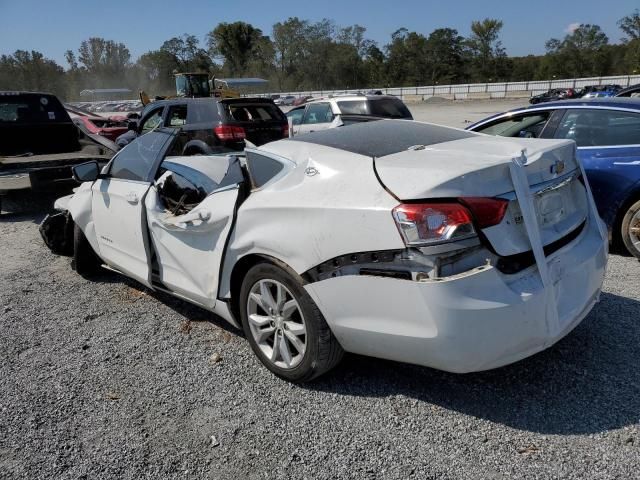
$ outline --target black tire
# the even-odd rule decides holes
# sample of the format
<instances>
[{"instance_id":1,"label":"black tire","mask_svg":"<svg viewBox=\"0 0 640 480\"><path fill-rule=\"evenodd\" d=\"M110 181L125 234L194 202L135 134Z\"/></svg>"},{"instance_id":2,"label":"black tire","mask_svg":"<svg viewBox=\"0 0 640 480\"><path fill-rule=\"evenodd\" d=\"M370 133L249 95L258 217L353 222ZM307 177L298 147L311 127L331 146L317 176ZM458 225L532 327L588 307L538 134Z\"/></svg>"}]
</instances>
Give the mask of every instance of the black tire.
<instances>
[{"instance_id":1,"label":"black tire","mask_svg":"<svg viewBox=\"0 0 640 480\"><path fill-rule=\"evenodd\" d=\"M308 382L327 372L339 363L345 353L331 331L319 309L302 285L301 279L282 268L270 263L260 263L251 268L246 274L241 287L239 309L244 332L254 352L265 366L277 376L289 381L297 383ZM248 299L252 288L263 280L275 281L285 286L289 293L298 304L306 328L305 339L306 347L301 359L297 365L291 368L282 368L271 361L258 345L249 325Z\"/></svg>"},{"instance_id":2,"label":"black tire","mask_svg":"<svg viewBox=\"0 0 640 480\"><path fill-rule=\"evenodd\" d=\"M201 144L191 145L187 146L183 151L183 156L205 155L209 155L213 153L211 147L205 144L206 145Z\"/></svg>"},{"instance_id":3,"label":"black tire","mask_svg":"<svg viewBox=\"0 0 640 480\"><path fill-rule=\"evenodd\" d=\"M206 154L200 149L196 148L197 149L191 149L187 150L184 152L183 153L184 156L201 156Z\"/></svg>"},{"instance_id":4,"label":"black tire","mask_svg":"<svg viewBox=\"0 0 640 480\"><path fill-rule=\"evenodd\" d=\"M95 253L81 229L76 225L74 225L73 248L73 255L72 266L77 273L84 277L93 275L99 271L102 262Z\"/></svg>"},{"instance_id":5,"label":"black tire","mask_svg":"<svg viewBox=\"0 0 640 480\"><path fill-rule=\"evenodd\" d=\"M640 248L637 242L640 241L640 199L630 206L623 218L621 224L621 237L624 245L628 252L640 260ZM636 245L633 244L635 240Z\"/></svg>"}]
</instances>

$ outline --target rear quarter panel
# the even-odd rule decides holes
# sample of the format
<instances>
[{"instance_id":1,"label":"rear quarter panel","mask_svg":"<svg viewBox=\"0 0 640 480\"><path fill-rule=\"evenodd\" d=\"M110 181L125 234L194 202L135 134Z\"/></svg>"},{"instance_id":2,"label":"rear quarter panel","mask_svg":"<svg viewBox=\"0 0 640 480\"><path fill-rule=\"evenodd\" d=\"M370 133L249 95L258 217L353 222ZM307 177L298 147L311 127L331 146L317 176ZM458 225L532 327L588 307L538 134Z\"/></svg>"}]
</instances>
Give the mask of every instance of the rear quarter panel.
<instances>
[{"instance_id":1,"label":"rear quarter panel","mask_svg":"<svg viewBox=\"0 0 640 480\"><path fill-rule=\"evenodd\" d=\"M236 226L231 236L224 262L220 297L229 296L229 278L234 265L241 258L250 254L266 255L280 260L300 274L325 261L341 255L368 251L402 249L404 245L390 211L399 203L384 190L375 176L372 159L326 147L315 146L312 152L305 154L306 143L291 143L291 148L299 150L294 157L306 160L287 166L290 170L280 178L251 193L238 210ZM309 169L314 169L317 173L309 175Z\"/></svg>"}]
</instances>

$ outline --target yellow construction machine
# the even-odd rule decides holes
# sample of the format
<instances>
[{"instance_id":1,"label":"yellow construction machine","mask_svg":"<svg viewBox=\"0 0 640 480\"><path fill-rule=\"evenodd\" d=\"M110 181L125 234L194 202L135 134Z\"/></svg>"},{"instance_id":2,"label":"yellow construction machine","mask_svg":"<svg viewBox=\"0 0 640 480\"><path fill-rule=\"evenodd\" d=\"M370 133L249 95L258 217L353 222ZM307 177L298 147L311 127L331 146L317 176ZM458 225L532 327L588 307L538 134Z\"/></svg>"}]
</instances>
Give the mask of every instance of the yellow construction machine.
<instances>
[{"instance_id":1,"label":"yellow construction machine","mask_svg":"<svg viewBox=\"0 0 640 480\"><path fill-rule=\"evenodd\" d=\"M230 98L239 98L241 95L239 91L231 88L230 85L235 87L240 86L247 86L264 85L268 81L257 78L239 78L223 79L209 78L209 74L205 73L182 73L174 72L176 91L176 95L167 97L155 97L156 100L161 99L181 97L192 98L200 98L213 97L221 99ZM152 101L146 92L141 90L139 94L142 104L146 105Z\"/></svg>"}]
</instances>

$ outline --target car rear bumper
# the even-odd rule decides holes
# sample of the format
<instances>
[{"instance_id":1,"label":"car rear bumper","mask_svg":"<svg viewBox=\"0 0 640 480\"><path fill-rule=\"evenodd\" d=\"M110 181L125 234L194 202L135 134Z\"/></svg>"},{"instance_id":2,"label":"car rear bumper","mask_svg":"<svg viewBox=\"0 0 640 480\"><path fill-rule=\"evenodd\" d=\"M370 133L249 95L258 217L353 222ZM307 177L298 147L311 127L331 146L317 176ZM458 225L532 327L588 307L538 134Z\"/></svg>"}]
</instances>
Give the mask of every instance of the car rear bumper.
<instances>
[{"instance_id":1,"label":"car rear bumper","mask_svg":"<svg viewBox=\"0 0 640 480\"><path fill-rule=\"evenodd\" d=\"M319 307L333 332L345 350L355 353L431 367L447 371L461 373L491 369L517 361L551 346L578 325L598 300L605 273L608 250L597 225L595 217L591 217L582 232L575 240L546 258L551 284L546 288L536 265L513 275L505 275L492 266L485 266L438 280L417 281L358 275L336 277L310 284L305 287Z\"/></svg>"}]
</instances>

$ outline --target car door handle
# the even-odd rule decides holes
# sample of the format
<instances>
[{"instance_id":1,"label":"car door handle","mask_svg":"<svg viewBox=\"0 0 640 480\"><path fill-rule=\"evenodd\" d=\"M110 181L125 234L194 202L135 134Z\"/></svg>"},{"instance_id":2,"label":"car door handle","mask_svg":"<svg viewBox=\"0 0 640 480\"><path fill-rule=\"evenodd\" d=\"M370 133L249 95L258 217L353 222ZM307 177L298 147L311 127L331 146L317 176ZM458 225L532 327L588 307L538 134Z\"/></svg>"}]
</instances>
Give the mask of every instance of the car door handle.
<instances>
[{"instance_id":1,"label":"car door handle","mask_svg":"<svg viewBox=\"0 0 640 480\"><path fill-rule=\"evenodd\" d=\"M138 203L139 199L138 195L134 192L130 192L126 194L126 198L127 202L134 205Z\"/></svg>"}]
</instances>

